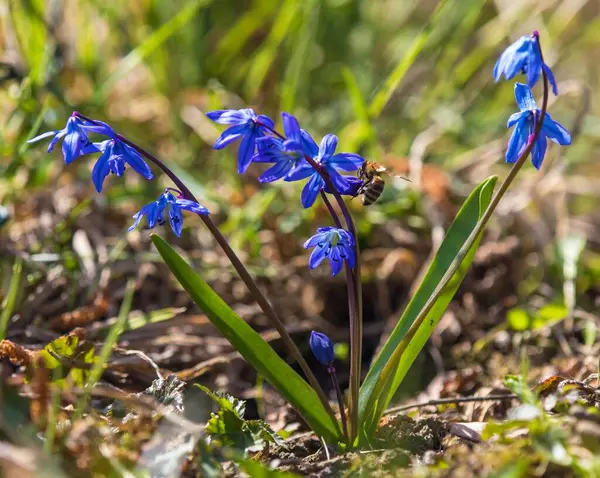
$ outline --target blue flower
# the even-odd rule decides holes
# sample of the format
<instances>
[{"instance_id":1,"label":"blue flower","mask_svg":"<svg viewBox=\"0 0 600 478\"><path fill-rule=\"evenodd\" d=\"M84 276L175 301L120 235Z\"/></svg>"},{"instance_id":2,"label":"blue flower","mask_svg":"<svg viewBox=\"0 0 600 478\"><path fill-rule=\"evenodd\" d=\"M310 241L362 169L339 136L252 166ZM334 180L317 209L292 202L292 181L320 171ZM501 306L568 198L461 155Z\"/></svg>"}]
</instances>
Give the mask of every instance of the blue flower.
<instances>
[{"instance_id":1,"label":"blue flower","mask_svg":"<svg viewBox=\"0 0 600 478\"><path fill-rule=\"evenodd\" d=\"M282 123L286 139L270 136L264 136L257 140L257 152L251 161L261 163L276 163L264 172L259 178L259 182L272 182L282 178L291 170L301 162L305 162L303 145L301 131L297 119L292 115L284 112L282 115Z\"/></svg>"},{"instance_id":2,"label":"blue flower","mask_svg":"<svg viewBox=\"0 0 600 478\"><path fill-rule=\"evenodd\" d=\"M88 138L88 133L97 133L114 138L116 135L112 128L105 123L98 121L91 122L80 118L75 111L68 120L66 126L61 130L50 131L37 136L27 141L27 143L33 143L49 137L54 136L50 142L47 151L51 152L59 140L63 139L62 150L65 163L69 164L80 155L90 153L97 152L97 149L92 146Z\"/></svg>"},{"instance_id":3,"label":"blue flower","mask_svg":"<svg viewBox=\"0 0 600 478\"><path fill-rule=\"evenodd\" d=\"M548 66L543 62L539 45L539 35L536 30L531 36L523 36L507 48L501 55L497 61L493 71L493 75L496 83L503 74L505 79L509 80L515 77L519 73L527 74L527 84L532 89L540 77L542 69L544 70L552 87L554 95L558 94L557 86L552 72Z\"/></svg>"},{"instance_id":4,"label":"blue flower","mask_svg":"<svg viewBox=\"0 0 600 478\"><path fill-rule=\"evenodd\" d=\"M303 148L306 154L323 167L330 177L333 184L337 191L343 194L348 194L355 188L353 183L346 177L339 174L338 170L347 171L354 171L360 168L364 161L359 155L351 153L342 153L334 154L337 146L338 138L332 134L328 134L323 138L319 147L305 130L301 130ZM302 191L301 200L305 208L312 206L319 192L325 187L326 183L319 173L306 161L302 161L285 176L285 181L293 181L310 178Z\"/></svg>"},{"instance_id":5,"label":"blue flower","mask_svg":"<svg viewBox=\"0 0 600 478\"><path fill-rule=\"evenodd\" d=\"M145 178L149 180L153 179L153 174L147 163L143 159L139 153L133 148L117 138L113 138L99 143L93 143L93 147L98 151L102 152L92 171L92 180L98 192L101 192L104 180L110 172L122 178L125 170L126 164L129 164L134 170Z\"/></svg>"},{"instance_id":6,"label":"blue flower","mask_svg":"<svg viewBox=\"0 0 600 478\"><path fill-rule=\"evenodd\" d=\"M325 258L329 258L331 269L331 275L334 276L341 272L343 259L352 269L355 265L354 239L350 233L343 229L331 227L317 228L317 233L304 243L304 249L315 247L309 259L309 264L310 270L318 267Z\"/></svg>"},{"instance_id":7,"label":"blue flower","mask_svg":"<svg viewBox=\"0 0 600 478\"><path fill-rule=\"evenodd\" d=\"M509 141L506 153L506 161L509 163L515 163L523 150L527 145L530 137L534 134L535 126L540 119L541 112L537 107L535 100L528 86L521 83L515 83L515 96L517 104L520 108L520 112L511 115L507 123L508 128L515 126ZM540 168L547 148L547 138L561 145L567 145L571 144L571 137L568 131L561 125L553 120L550 115L546 113L541 131L535 144L532 151L532 163L538 169Z\"/></svg>"},{"instance_id":8,"label":"blue flower","mask_svg":"<svg viewBox=\"0 0 600 478\"><path fill-rule=\"evenodd\" d=\"M310 337L309 344L312 351L315 356L320 363L324 365L332 365L334 358L334 348L332 342L327 335L318 332L312 331Z\"/></svg>"},{"instance_id":9,"label":"blue flower","mask_svg":"<svg viewBox=\"0 0 600 478\"><path fill-rule=\"evenodd\" d=\"M156 224L163 225L165 221L164 218L164 212L168 205L168 215L170 224L173 231L178 237L182 234L183 220L182 210L186 210L201 215L210 213L206 208L196 202L185 199L175 197L168 189L164 192L157 201L147 204L137 213L132 217L136 220L133 225L127 230L131 231L137 227L143 217L146 216L149 229L155 228Z\"/></svg>"},{"instance_id":10,"label":"blue flower","mask_svg":"<svg viewBox=\"0 0 600 478\"><path fill-rule=\"evenodd\" d=\"M218 150L222 149L237 139L242 139L238 153L238 173L241 174L246 171L252 160L255 150L256 140L269 132L274 127L274 123L269 117L262 115L258 115L251 109L244 109L240 110L221 110L210 112L206 114L208 118L220 124L232 125L221 134L212 148Z\"/></svg>"}]
</instances>

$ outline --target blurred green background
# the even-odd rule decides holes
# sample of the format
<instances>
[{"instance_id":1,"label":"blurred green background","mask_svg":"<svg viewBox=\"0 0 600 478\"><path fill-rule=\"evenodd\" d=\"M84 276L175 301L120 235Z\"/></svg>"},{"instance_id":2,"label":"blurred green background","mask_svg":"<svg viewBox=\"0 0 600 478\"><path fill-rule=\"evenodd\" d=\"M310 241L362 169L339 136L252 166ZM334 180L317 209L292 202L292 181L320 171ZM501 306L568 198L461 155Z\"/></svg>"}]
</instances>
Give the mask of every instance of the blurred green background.
<instances>
[{"instance_id":1,"label":"blurred green background","mask_svg":"<svg viewBox=\"0 0 600 478\"><path fill-rule=\"evenodd\" d=\"M43 145L25 145L25 140L45 130L62 128L72 109L108 122L118 131L167 160L225 223L224 228L237 245L250 245L250 252L258 253L257 235L267 211L278 217L276 225L284 232L295 230L320 210L303 211L299 204L299 185L258 186L258 169L241 178L236 173L236 148L215 152L210 147L221 130L202 114L213 109L251 107L278 120L280 111L292 112L316 138L331 132L340 135L340 150L358 152L373 160L406 163L403 157L439 166L452 177L452 187L464 195L474 183L493 173L504 174L503 149L507 139L506 118L514 111L513 82L494 83L490 74L497 56L511 41L535 28L541 32L545 55L559 82L560 96L552 99L551 114L573 132L574 145L568 148L552 147L541 175L529 168L521 175L539 184L558 170L560 178L569 177L565 187L590 198L578 202L570 213L587 213L594 209L597 173L595 147L600 131L594 93L598 87L600 23L598 2L579 0L552 1L398 0L137 0L129 2L38 0L3 0L0 4L1 23L0 116L1 129L0 202L10 209L35 192L73 181L95 196L89 175L94 160L84 157L64 168L59 151L47 156ZM108 178L103 199L131 214L166 185L161 179L147 184L127 173L125 180ZM365 213L361 210L363 236L375 224L413 207L402 202L415 188Z\"/></svg>"}]
</instances>

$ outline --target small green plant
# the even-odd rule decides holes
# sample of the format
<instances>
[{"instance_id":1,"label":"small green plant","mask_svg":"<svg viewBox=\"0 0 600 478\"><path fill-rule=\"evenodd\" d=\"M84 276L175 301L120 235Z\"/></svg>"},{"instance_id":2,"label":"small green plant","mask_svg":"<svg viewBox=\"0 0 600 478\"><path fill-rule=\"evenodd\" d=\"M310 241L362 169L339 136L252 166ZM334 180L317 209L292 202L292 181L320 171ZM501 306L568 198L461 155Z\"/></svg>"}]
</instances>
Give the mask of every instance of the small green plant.
<instances>
[{"instance_id":1,"label":"small green plant","mask_svg":"<svg viewBox=\"0 0 600 478\"><path fill-rule=\"evenodd\" d=\"M283 440L264 420L248 420L244 419L246 402L223 392L215 392L201 385L195 384L218 405L217 413L212 413L206 427L209 443L215 443L219 446L223 446L235 449L242 452L259 451L270 443L283 445Z\"/></svg>"}]
</instances>

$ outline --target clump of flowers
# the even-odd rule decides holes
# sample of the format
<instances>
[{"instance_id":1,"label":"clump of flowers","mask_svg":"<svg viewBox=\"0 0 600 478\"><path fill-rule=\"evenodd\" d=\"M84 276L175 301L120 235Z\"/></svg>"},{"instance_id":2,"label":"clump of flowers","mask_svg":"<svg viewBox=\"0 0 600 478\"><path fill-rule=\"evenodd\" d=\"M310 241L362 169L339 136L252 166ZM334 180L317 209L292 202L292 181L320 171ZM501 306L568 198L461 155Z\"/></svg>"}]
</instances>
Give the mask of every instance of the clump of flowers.
<instances>
[{"instance_id":1,"label":"clump of flowers","mask_svg":"<svg viewBox=\"0 0 600 478\"><path fill-rule=\"evenodd\" d=\"M350 388L347 404L335 375L333 342L326 335L312 331L309 343L314 355L330 374L337 398L343 433L329 431L331 437L352 446L369 444L369 429L365 421L376 425L399 383L386 378L398 365L404 335L394 352L385 357L385 367L373 368L368 373L378 374L378 381L364 393L367 399L359 398L362 344L362 323L360 258L356 228L343 196L357 196L368 183L360 174L366 160L358 154L338 151L338 138L333 134L326 134L318 144L291 113L281 113L283 133L276 130L273 119L248 108L237 110L226 109L205 113L209 119L226 127L213 146L219 150L238 142L238 171L241 175L254 163L269 166L259 177L261 184L282 180L289 182L306 180L299 198L303 208L311 208L320 196L330 214L333 225L323 225L304 243L304 247L312 250L307 262L312 270L327 260L333 277L345 269L348 294L350 341ZM198 215L216 239L272 324L318 396L324 415L328 414L338 431L340 427L328 399L303 356L253 279L212 220L208 210L202 206L180 178L163 162L104 123L74 112L63 129L44 133L28 141L33 142L52 137L48 149L49 153L61 139L64 162L69 164L81 155L100 154L91 174L95 189L100 193L109 174L122 178L127 166L147 180L155 178L150 165L159 168L173 181L175 187L165 189L158 199L142 207L135 215L131 231L145 218L149 230L168 221L176 236L182 235L184 211ZM506 152L506 162L515 164L430 296L427 303L420 309L408 331L400 331L410 338L423 323L440 293L448 284L477 240L499 201L529 156L539 170L545 157L548 139L562 145L571 144L570 133L546 112L550 84L555 95L558 91L554 75L544 61L538 31L522 37L503 51L494 68L493 76L496 81L524 73L528 84L515 83L515 97L520 111L509 117L507 127L513 129ZM539 110L531 90L542 78L543 100ZM257 360L253 351L247 348L242 352L249 361ZM358 410L366 403L376 404L360 415ZM292 400L304 400L286 389L287 396ZM104 136L105 140L93 142L90 135ZM422 344L412 350L415 358ZM321 418L312 423L323 423Z\"/></svg>"}]
</instances>

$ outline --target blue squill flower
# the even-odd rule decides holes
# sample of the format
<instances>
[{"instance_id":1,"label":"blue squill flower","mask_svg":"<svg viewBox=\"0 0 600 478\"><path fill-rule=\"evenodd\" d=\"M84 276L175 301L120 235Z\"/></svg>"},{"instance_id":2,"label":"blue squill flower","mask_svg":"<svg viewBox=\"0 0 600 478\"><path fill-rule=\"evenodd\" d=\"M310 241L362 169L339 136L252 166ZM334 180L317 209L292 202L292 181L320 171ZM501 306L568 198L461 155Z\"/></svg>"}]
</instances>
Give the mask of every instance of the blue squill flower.
<instances>
[{"instance_id":1,"label":"blue squill flower","mask_svg":"<svg viewBox=\"0 0 600 478\"><path fill-rule=\"evenodd\" d=\"M147 204L137 213L132 217L136 220L133 225L127 230L131 231L137 227L143 217L146 216L148 228L153 229L157 224L164 225L165 221L164 216L165 209L168 209L168 216L171 227L174 233L179 237L181 234L183 226L183 219L182 210L186 210L201 215L210 213L205 207L193 201L176 197L169 189L164 192L157 201Z\"/></svg>"},{"instance_id":2,"label":"blue squill flower","mask_svg":"<svg viewBox=\"0 0 600 478\"><path fill-rule=\"evenodd\" d=\"M149 180L153 179L153 173L148 165L137 151L116 137L102 142L93 144L97 151L102 152L92 171L92 180L98 192L101 192L104 180L110 172L120 177L124 176L123 175L127 164L131 166L134 170L145 178Z\"/></svg>"},{"instance_id":3,"label":"blue squill flower","mask_svg":"<svg viewBox=\"0 0 600 478\"><path fill-rule=\"evenodd\" d=\"M534 133L536 124L540 119L541 113L537 106L530 89L527 85L520 83L515 83L515 98L520 110L521 111L510 116L507 123L508 128L515 126L509 141L506 153L506 161L509 163L515 163L523 150L527 146L529 139ZM571 144L571 137L568 131L560 124L554 121L548 113L546 113L542 128L531 153L532 161L533 165L538 169L540 168L544 158L547 146L547 138L561 145L567 145Z\"/></svg>"},{"instance_id":4,"label":"blue squill flower","mask_svg":"<svg viewBox=\"0 0 600 478\"><path fill-rule=\"evenodd\" d=\"M350 233L343 229L331 227L317 228L317 233L304 243L304 249L315 247L309 259L309 268L313 269L319 266L324 259L329 259L331 268L331 275L334 276L341 272L343 259L352 269L355 265L354 239Z\"/></svg>"},{"instance_id":5,"label":"blue squill flower","mask_svg":"<svg viewBox=\"0 0 600 478\"><path fill-rule=\"evenodd\" d=\"M558 94L557 86L552 72L548 66L543 62L539 46L539 33L535 30L531 36L522 36L505 50L497 61L493 71L493 75L496 83L503 74L506 80L510 80L520 73L526 74L527 78L527 84L532 89L540 77L542 69L544 70L552 87L554 95Z\"/></svg>"},{"instance_id":6,"label":"blue squill flower","mask_svg":"<svg viewBox=\"0 0 600 478\"><path fill-rule=\"evenodd\" d=\"M328 134L323 138L319 147L305 130L301 130L302 140L304 152L322 166L329 175L333 185L337 191L343 194L349 194L354 187L349 178L341 175L337 170L348 171L354 171L360 168L364 161L359 155L352 153L342 153L334 154L337 146L338 138L332 134ZM320 191L325 188L326 183L321 176L307 161L301 162L285 176L285 181L294 181L309 178L302 192L301 199L303 206L307 208L313 205L316 198Z\"/></svg>"},{"instance_id":7,"label":"blue squill flower","mask_svg":"<svg viewBox=\"0 0 600 478\"><path fill-rule=\"evenodd\" d=\"M98 121L90 122L79 117L75 111L68 120L66 126L61 130L50 131L37 136L27 141L27 143L33 143L49 137L54 136L50 142L47 151L51 152L59 141L63 138L62 150L65 163L69 164L80 155L99 151L91 145L88 137L88 133L98 133L113 138L115 137L115 133L111 127L105 123Z\"/></svg>"},{"instance_id":8,"label":"blue squill flower","mask_svg":"<svg viewBox=\"0 0 600 478\"><path fill-rule=\"evenodd\" d=\"M318 332L312 331L310 337L309 344L313 353L319 362L324 365L332 365L334 358L334 350L333 343L327 335Z\"/></svg>"},{"instance_id":9,"label":"blue squill flower","mask_svg":"<svg viewBox=\"0 0 600 478\"><path fill-rule=\"evenodd\" d=\"M281 114L283 127L285 135L285 139L272 136L265 136L257 140L257 152L251 161L261 163L275 163L272 167L268 168L259 178L259 182L272 182L282 178L300 162L304 162L304 153L300 126L296 118L292 115L285 112Z\"/></svg>"},{"instance_id":10,"label":"blue squill flower","mask_svg":"<svg viewBox=\"0 0 600 478\"><path fill-rule=\"evenodd\" d=\"M268 117L264 115L258 115L250 108L239 110L217 110L206 114L208 118L220 124L232 125L222 133L217 140L213 148L217 150L222 149L231 143L241 138L238 154L238 173L241 174L246 171L252 160L255 150L256 140L269 132L274 126L273 121Z\"/></svg>"}]
</instances>

